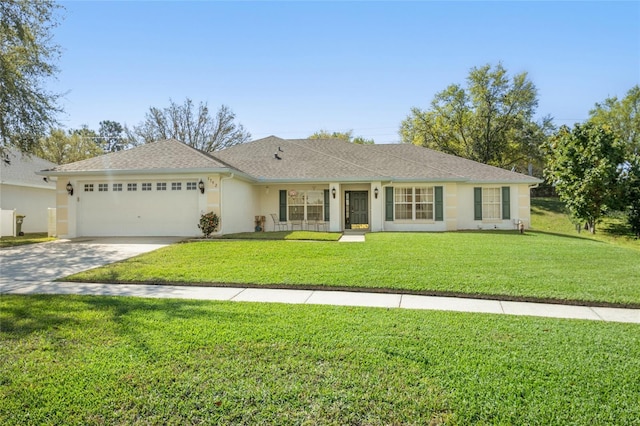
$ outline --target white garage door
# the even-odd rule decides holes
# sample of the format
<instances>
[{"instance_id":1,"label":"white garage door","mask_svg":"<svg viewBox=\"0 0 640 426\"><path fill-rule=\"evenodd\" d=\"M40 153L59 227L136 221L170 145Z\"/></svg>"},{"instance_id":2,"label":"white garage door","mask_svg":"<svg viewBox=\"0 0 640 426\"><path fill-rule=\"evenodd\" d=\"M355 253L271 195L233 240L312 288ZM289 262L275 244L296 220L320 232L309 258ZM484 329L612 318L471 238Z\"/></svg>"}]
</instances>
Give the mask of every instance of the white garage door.
<instances>
[{"instance_id":1,"label":"white garage door","mask_svg":"<svg viewBox=\"0 0 640 426\"><path fill-rule=\"evenodd\" d=\"M199 234L197 226L199 219L198 198L199 192L196 181L148 181L101 182L97 181L80 182L78 186L78 236L195 236Z\"/></svg>"}]
</instances>

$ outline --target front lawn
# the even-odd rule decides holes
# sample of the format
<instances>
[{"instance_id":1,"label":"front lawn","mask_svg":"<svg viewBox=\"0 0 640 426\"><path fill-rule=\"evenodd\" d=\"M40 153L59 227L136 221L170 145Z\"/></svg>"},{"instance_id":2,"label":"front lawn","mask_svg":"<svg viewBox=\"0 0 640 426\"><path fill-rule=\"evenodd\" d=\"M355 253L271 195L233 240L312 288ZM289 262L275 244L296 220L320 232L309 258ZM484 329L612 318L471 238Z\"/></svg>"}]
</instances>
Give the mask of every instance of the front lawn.
<instances>
[{"instance_id":1,"label":"front lawn","mask_svg":"<svg viewBox=\"0 0 640 426\"><path fill-rule=\"evenodd\" d=\"M47 233L28 233L22 236L10 237L12 236L5 236L0 238L0 248L7 247L45 242L55 240L55 237L49 237Z\"/></svg>"},{"instance_id":2,"label":"front lawn","mask_svg":"<svg viewBox=\"0 0 640 426\"><path fill-rule=\"evenodd\" d=\"M638 425L640 417L640 338L639 325L460 313L363 308L77 296L2 296L0 302L0 425L57 424L369 424L527 424L531 425L596 424Z\"/></svg>"},{"instance_id":3,"label":"front lawn","mask_svg":"<svg viewBox=\"0 0 640 426\"><path fill-rule=\"evenodd\" d=\"M273 232L253 232L230 234L223 235L223 236L219 238L226 239L259 240L284 240L333 241L338 241L342 235L342 233L319 232L309 231L277 231Z\"/></svg>"},{"instance_id":4,"label":"front lawn","mask_svg":"<svg viewBox=\"0 0 640 426\"><path fill-rule=\"evenodd\" d=\"M77 274L64 279L78 281L178 283L226 283L264 285L347 287L354 288L378 288L416 292L434 292L528 298L570 300L640 305L640 253L635 250L573 236L561 236L538 232L486 232L425 233L381 233L367 234L365 243L273 241L228 241L200 242L175 245L125 261Z\"/></svg>"}]
</instances>

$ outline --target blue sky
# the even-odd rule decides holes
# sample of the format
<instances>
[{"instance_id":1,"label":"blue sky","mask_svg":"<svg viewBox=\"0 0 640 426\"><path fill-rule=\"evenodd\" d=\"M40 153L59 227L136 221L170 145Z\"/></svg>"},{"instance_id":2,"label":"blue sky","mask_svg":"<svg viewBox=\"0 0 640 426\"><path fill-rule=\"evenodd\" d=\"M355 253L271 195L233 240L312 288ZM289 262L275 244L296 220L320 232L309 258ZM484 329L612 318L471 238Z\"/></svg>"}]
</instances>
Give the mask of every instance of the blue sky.
<instances>
[{"instance_id":1,"label":"blue sky","mask_svg":"<svg viewBox=\"0 0 640 426\"><path fill-rule=\"evenodd\" d=\"M587 119L590 108L608 96L623 96L633 86L640 83L640 2L206 2L65 1L62 22L55 31L55 40L62 48L58 79L49 85L52 90L65 93L62 103L66 113L59 118L64 127L74 128L84 124L97 130L99 121L112 120L132 126L142 121L150 106L167 107L170 98L181 104L185 98L207 102L213 111L225 103L255 139L273 134L285 138L303 138L322 128L335 132L348 130L381 143L399 142L398 127L413 106L427 108L436 93L453 83L464 84L471 67L502 62L510 74L526 71L539 90L538 117L553 115L557 124L570 124Z\"/></svg>"}]
</instances>

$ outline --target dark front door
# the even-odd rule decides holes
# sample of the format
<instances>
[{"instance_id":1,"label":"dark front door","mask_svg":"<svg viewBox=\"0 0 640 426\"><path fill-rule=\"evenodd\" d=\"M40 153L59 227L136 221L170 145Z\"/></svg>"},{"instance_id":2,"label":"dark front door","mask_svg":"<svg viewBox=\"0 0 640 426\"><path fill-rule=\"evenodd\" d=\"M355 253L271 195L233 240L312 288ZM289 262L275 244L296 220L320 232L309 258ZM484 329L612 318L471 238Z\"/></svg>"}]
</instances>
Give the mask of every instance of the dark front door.
<instances>
[{"instance_id":1,"label":"dark front door","mask_svg":"<svg viewBox=\"0 0 640 426\"><path fill-rule=\"evenodd\" d=\"M347 198L346 202L347 210L346 214L347 220L347 228L355 229L368 228L368 192L364 191L351 191L346 193Z\"/></svg>"}]
</instances>

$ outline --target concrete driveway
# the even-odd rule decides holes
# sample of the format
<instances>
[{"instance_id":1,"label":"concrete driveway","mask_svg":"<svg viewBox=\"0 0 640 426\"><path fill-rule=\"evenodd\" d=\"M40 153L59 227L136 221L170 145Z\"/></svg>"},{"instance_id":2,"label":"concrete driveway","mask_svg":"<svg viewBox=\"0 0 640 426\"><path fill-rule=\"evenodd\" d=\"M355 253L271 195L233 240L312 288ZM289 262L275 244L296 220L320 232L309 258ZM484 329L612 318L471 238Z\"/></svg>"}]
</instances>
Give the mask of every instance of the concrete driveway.
<instances>
[{"instance_id":1,"label":"concrete driveway","mask_svg":"<svg viewBox=\"0 0 640 426\"><path fill-rule=\"evenodd\" d=\"M36 244L19 246L0 250L0 283L6 284L18 282L47 282L89 269L122 260L172 244L183 239L178 237L111 237L109 238L83 238L71 240L59 240L47 243Z\"/></svg>"}]
</instances>

